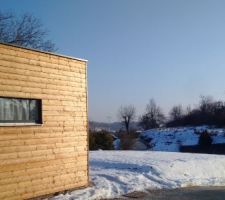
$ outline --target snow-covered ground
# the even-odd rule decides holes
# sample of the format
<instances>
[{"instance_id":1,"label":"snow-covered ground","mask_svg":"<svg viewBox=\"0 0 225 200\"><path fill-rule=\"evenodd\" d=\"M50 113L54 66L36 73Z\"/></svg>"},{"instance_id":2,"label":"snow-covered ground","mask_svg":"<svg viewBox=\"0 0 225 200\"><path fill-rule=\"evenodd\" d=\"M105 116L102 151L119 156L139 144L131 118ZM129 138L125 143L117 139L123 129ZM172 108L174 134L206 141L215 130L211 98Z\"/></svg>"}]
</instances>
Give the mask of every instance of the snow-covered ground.
<instances>
[{"instance_id":1,"label":"snow-covered ground","mask_svg":"<svg viewBox=\"0 0 225 200\"><path fill-rule=\"evenodd\" d=\"M71 192L64 195L59 195L53 198L55 200L70 200L75 199L86 200L117 197L123 194L135 191L144 191L145 189L158 188L173 188L198 185L199 186L225 186L225 156L213 155L177 153L144 151L96 151L94 152L90 152L90 176L93 186L88 188Z\"/></svg>"},{"instance_id":2,"label":"snow-covered ground","mask_svg":"<svg viewBox=\"0 0 225 200\"><path fill-rule=\"evenodd\" d=\"M151 146L151 150L156 151L162 151L179 152L179 149L180 145L196 145L198 144L199 136L199 132L206 130L210 133L214 144L223 143L225 143L225 129L208 128L207 126L201 126L199 127L186 127L174 128L170 128L152 129L141 133L141 138L142 138L149 143L149 146Z\"/></svg>"}]
</instances>

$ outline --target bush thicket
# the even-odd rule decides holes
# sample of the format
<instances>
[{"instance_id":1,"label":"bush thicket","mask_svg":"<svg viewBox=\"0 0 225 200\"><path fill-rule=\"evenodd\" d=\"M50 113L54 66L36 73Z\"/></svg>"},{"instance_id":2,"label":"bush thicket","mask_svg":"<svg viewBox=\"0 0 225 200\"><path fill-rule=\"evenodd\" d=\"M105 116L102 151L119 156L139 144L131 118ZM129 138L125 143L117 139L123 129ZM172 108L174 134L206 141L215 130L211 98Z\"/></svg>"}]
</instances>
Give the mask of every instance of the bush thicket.
<instances>
[{"instance_id":1,"label":"bush thicket","mask_svg":"<svg viewBox=\"0 0 225 200\"><path fill-rule=\"evenodd\" d=\"M98 149L107 150L112 150L114 149L113 142L113 138L111 134L109 132L105 131L96 132L94 131L89 131L89 149L92 150L100 150Z\"/></svg>"},{"instance_id":2,"label":"bush thicket","mask_svg":"<svg viewBox=\"0 0 225 200\"><path fill-rule=\"evenodd\" d=\"M198 143L201 148L204 149L209 149L211 145L213 140L212 139L210 135L207 131L205 131L200 134Z\"/></svg>"},{"instance_id":3,"label":"bush thicket","mask_svg":"<svg viewBox=\"0 0 225 200\"><path fill-rule=\"evenodd\" d=\"M127 134L124 132L123 132L119 134L120 144L120 149L123 150L132 150L133 148L133 146L136 140L139 136L138 132L137 134L134 130L132 132L131 130L129 134Z\"/></svg>"}]
</instances>

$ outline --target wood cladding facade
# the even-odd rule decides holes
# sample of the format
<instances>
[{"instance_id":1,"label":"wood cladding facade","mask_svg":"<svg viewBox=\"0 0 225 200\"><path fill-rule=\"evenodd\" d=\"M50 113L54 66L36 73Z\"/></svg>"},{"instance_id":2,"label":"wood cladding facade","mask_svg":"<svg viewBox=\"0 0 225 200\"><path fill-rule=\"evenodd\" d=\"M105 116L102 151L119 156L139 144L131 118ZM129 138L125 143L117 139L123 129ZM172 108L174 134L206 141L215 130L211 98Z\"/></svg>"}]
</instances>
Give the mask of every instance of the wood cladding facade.
<instances>
[{"instance_id":1,"label":"wood cladding facade","mask_svg":"<svg viewBox=\"0 0 225 200\"><path fill-rule=\"evenodd\" d=\"M0 44L0 96L9 97L42 99L42 114L43 124L31 126L16 126L0 127L0 199L26 199L80 187L88 186L88 167L87 102L87 76L86 61L71 58L44 52L17 47L4 44Z\"/></svg>"}]
</instances>

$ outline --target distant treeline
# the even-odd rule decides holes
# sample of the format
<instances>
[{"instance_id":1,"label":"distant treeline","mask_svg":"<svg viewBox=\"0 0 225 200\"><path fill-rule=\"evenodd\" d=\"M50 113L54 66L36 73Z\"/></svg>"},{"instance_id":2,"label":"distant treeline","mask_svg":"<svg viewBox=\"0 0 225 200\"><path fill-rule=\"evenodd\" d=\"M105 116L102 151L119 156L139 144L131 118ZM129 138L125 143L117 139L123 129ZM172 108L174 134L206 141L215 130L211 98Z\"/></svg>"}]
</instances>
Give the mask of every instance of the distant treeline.
<instances>
[{"instance_id":1,"label":"distant treeline","mask_svg":"<svg viewBox=\"0 0 225 200\"><path fill-rule=\"evenodd\" d=\"M184 126L191 125L189 126L208 125L220 126L219 127L225 126L225 102L221 101L214 101L211 97L207 97L203 96L200 100L199 105L197 106L193 109L187 109L186 112L183 111L181 106L177 106L173 107L170 113L170 118L168 122L167 121L166 126L171 127L180 126Z\"/></svg>"},{"instance_id":2,"label":"distant treeline","mask_svg":"<svg viewBox=\"0 0 225 200\"><path fill-rule=\"evenodd\" d=\"M225 101L215 101L212 97L208 96L201 96L199 102L196 106L192 108L188 106L184 108L182 105L176 105L172 107L170 111L168 116L166 117L160 106L158 106L154 99L150 99L143 114L137 118L136 115L136 108L132 105L121 106L119 109L118 115L120 122L112 123L104 123L90 122L90 130L106 130L110 131L112 130L121 131L125 130L128 134L133 130L137 130L140 128L145 130L162 127L192 126L206 125L220 127L225 127Z\"/></svg>"},{"instance_id":3,"label":"distant treeline","mask_svg":"<svg viewBox=\"0 0 225 200\"><path fill-rule=\"evenodd\" d=\"M201 96L198 104L194 108L188 107L184 108L180 105L173 106L170 111L168 117L165 116L161 109L152 98L146 106L146 111L143 115L139 117L139 125L142 129L146 130L154 128L165 127L189 126L210 125L221 127L225 126L225 102L221 101L215 101L212 97L206 96Z\"/></svg>"}]
</instances>

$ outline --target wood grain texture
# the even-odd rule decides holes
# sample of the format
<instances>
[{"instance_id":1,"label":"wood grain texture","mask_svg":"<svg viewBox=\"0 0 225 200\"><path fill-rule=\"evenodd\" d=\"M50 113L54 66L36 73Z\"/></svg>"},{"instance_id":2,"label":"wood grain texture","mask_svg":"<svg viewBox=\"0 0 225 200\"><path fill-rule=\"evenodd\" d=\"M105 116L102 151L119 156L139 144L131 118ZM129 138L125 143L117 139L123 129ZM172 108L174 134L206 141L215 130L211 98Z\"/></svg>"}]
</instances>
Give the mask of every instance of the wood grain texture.
<instances>
[{"instance_id":1,"label":"wood grain texture","mask_svg":"<svg viewBox=\"0 0 225 200\"><path fill-rule=\"evenodd\" d=\"M42 112L43 116L43 126L35 126L0 127L0 199L26 199L70 189L83 187L88 185L88 165L87 102L87 91L86 62L79 60L36 51L28 50L23 48L10 46L4 44L0 44L0 96L11 97L18 97L42 99L43 108Z\"/></svg>"}]
</instances>

